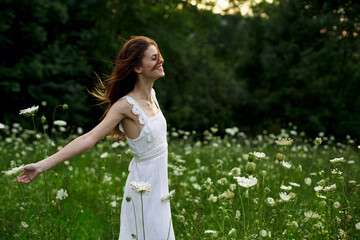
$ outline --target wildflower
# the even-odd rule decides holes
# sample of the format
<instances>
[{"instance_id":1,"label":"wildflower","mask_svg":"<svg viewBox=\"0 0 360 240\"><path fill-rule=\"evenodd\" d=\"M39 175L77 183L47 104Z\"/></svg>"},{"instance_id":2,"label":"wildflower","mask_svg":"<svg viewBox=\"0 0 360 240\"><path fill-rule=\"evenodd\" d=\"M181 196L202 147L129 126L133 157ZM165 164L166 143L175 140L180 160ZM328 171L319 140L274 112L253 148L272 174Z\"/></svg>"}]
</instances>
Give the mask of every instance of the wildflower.
<instances>
[{"instance_id":1,"label":"wildflower","mask_svg":"<svg viewBox=\"0 0 360 240\"><path fill-rule=\"evenodd\" d=\"M358 230L360 230L360 222L358 222L357 224L356 222L355 228Z\"/></svg>"},{"instance_id":2,"label":"wildflower","mask_svg":"<svg viewBox=\"0 0 360 240\"><path fill-rule=\"evenodd\" d=\"M109 156L108 152L105 152L101 154L100 157L101 158L107 158Z\"/></svg>"},{"instance_id":3,"label":"wildflower","mask_svg":"<svg viewBox=\"0 0 360 240\"><path fill-rule=\"evenodd\" d=\"M252 153L256 158L261 159L265 158L266 154L265 156L265 153L261 152L257 152L255 151Z\"/></svg>"},{"instance_id":4,"label":"wildflower","mask_svg":"<svg viewBox=\"0 0 360 240\"><path fill-rule=\"evenodd\" d=\"M117 202L116 201L112 201L111 203L110 201L110 206L115 208L117 206Z\"/></svg>"},{"instance_id":5,"label":"wildflower","mask_svg":"<svg viewBox=\"0 0 360 240\"><path fill-rule=\"evenodd\" d=\"M236 127L232 127L234 128L226 128L225 131L226 133L232 136L233 136L240 130Z\"/></svg>"},{"instance_id":6,"label":"wildflower","mask_svg":"<svg viewBox=\"0 0 360 240\"><path fill-rule=\"evenodd\" d=\"M228 184L227 183L227 179L226 178L222 178L218 180L217 183L221 184L222 185Z\"/></svg>"},{"instance_id":7,"label":"wildflower","mask_svg":"<svg viewBox=\"0 0 360 240\"><path fill-rule=\"evenodd\" d=\"M109 173L105 173L103 180L103 183L106 183L111 181L111 179L112 179L110 174Z\"/></svg>"},{"instance_id":8,"label":"wildflower","mask_svg":"<svg viewBox=\"0 0 360 240\"><path fill-rule=\"evenodd\" d=\"M285 161L280 162L282 163L282 166L288 169L290 169L292 165L289 163Z\"/></svg>"},{"instance_id":9,"label":"wildflower","mask_svg":"<svg viewBox=\"0 0 360 240\"><path fill-rule=\"evenodd\" d=\"M26 222L22 221L21 224L22 227L27 228L28 228L28 224Z\"/></svg>"},{"instance_id":10,"label":"wildflower","mask_svg":"<svg viewBox=\"0 0 360 240\"><path fill-rule=\"evenodd\" d=\"M338 169L332 169L331 173L335 175L340 175L343 173Z\"/></svg>"},{"instance_id":11,"label":"wildflower","mask_svg":"<svg viewBox=\"0 0 360 240\"><path fill-rule=\"evenodd\" d=\"M228 235L230 236L235 234L236 233L236 229L234 228L233 228L229 231Z\"/></svg>"},{"instance_id":12,"label":"wildflower","mask_svg":"<svg viewBox=\"0 0 360 240\"><path fill-rule=\"evenodd\" d=\"M259 234L263 237L266 237L267 235L267 231L265 230L261 230Z\"/></svg>"},{"instance_id":13,"label":"wildflower","mask_svg":"<svg viewBox=\"0 0 360 240\"><path fill-rule=\"evenodd\" d=\"M225 198L230 199L234 197L234 193L228 190L225 191L225 192L220 195L219 194L219 198Z\"/></svg>"},{"instance_id":14,"label":"wildflower","mask_svg":"<svg viewBox=\"0 0 360 240\"><path fill-rule=\"evenodd\" d=\"M214 194L211 194L208 199L210 201L214 202L215 203L217 201L218 197L213 195Z\"/></svg>"},{"instance_id":15,"label":"wildflower","mask_svg":"<svg viewBox=\"0 0 360 240\"><path fill-rule=\"evenodd\" d=\"M275 202L273 198L272 197L268 197L266 200L267 202L270 206L274 206Z\"/></svg>"},{"instance_id":16,"label":"wildflower","mask_svg":"<svg viewBox=\"0 0 360 240\"><path fill-rule=\"evenodd\" d=\"M134 191L135 190L140 193L147 192L148 194L151 190L151 185L147 182L143 182L143 181L139 183L138 183L134 181L133 181L129 184L131 184L131 187Z\"/></svg>"},{"instance_id":17,"label":"wildflower","mask_svg":"<svg viewBox=\"0 0 360 240\"><path fill-rule=\"evenodd\" d=\"M241 169L237 167L234 167L228 174L228 175L233 176L240 176L241 172Z\"/></svg>"},{"instance_id":18,"label":"wildflower","mask_svg":"<svg viewBox=\"0 0 360 240\"><path fill-rule=\"evenodd\" d=\"M340 207L340 203L338 202L334 202L333 207L337 209L338 208Z\"/></svg>"},{"instance_id":19,"label":"wildflower","mask_svg":"<svg viewBox=\"0 0 360 240\"><path fill-rule=\"evenodd\" d=\"M31 107L26 109L20 110L20 111L19 115L25 115L27 117L34 116L37 111L38 111L39 107L40 106L33 106Z\"/></svg>"},{"instance_id":20,"label":"wildflower","mask_svg":"<svg viewBox=\"0 0 360 240\"><path fill-rule=\"evenodd\" d=\"M79 135L83 134L83 129L81 127L77 127L77 132Z\"/></svg>"},{"instance_id":21,"label":"wildflower","mask_svg":"<svg viewBox=\"0 0 360 240\"><path fill-rule=\"evenodd\" d=\"M278 153L277 152L276 159L279 161L284 161L285 159L286 158L284 154Z\"/></svg>"},{"instance_id":22,"label":"wildflower","mask_svg":"<svg viewBox=\"0 0 360 240\"><path fill-rule=\"evenodd\" d=\"M238 210L236 210L235 219L235 220L239 220L241 215L240 211Z\"/></svg>"},{"instance_id":23,"label":"wildflower","mask_svg":"<svg viewBox=\"0 0 360 240\"><path fill-rule=\"evenodd\" d=\"M13 169L6 171L4 171L4 174L9 176L14 175L23 170L25 166L26 165L22 165L18 167L14 167Z\"/></svg>"},{"instance_id":24,"label":"wildflower","mask_svg":"<svg viewBox=\"0 0 360 240\"><path fill-rule=\"evenodd\" d=\"M322 222L318 222L318 223L314 225L314 226L318 228L322 228L323 225Z\"/></svg>"},{"instance_id":25,"label":"wildflower","mask_svg":"<svg viewBox=\"0 0 360 240\"><path fill-rule=\"evenodd\" d=\"M317 184L320 186L324 186L326 182L324 179L321 179Z\"/></svg>"},{"instance_id":26,"label":"wildflower","mask_svg":"<svg viewBox=\"0 0 360 240\"><path fill-rule=\"evenodd\" d=\"M169 193L161 197L161 201L165 202L171 199L172 199L175 194L175 190L171 190Z\"/></svg>"},{"instance_id":27,"label":"wildflower","mask_svg":"<svg viewBox=\"0 0 360 240\"><path fill-rule=\"evenodd\" d=\"M338 163L345 162L344 158L342 157L338 158L335 158L330 160L331 163L334 164Z\"/></svg>"},{"instance_id":28,"label":"wildflower","mask_svg":"<svg viewBox=\"0 0 360 240\"><path fill-rule=\"evenodd\" d=\"M211 178L208 177L204 183L203 185L208 191L210 189L213 183L211 179Z\"/></svg>"},{"instance_id":29,"label":"wildflower","mask_svg":"<svg viewBox=\"0 0 360 240\"><path fill-rule=\"evenodd\" d=\"M68 109L68 105L67 104L63 104L62 106L64 110Z\"/></svg>"},{"instance_id":30,"label":"wildflower","mask_svg":"<svg viewBox=\"0 0 360 240\"><path fill-rule=\"evenodd\" d=\"M121 145L120 144L119 142L115 142L114 143L113 142L111 146L112 148L116 148Z\"/></svg>"},{"instance_id":31,"label":"wildflower","mask_svg":"<svg viewBox=\"0 0 360 240\"><path fill-rule=\"evenodd\" d=\"M327 187L324 187L323 191L327 192L333 190L337 189L336 188L336 184L333 184Z\"/></svg>"},{"instance_id":32,"label":"wildflower","mask_svg":"<svg viewBox=\"0 0 360 240\"><path fill-rule=\"evenodd\" d=\"M45 123L46 121L46 117L43 115L41 118L41 123Z\"/></svg>"},{"instance_id":33,"label":"wildflower","mask_svg":"<svg viewBox=\"0 0 360 240\"><path fill-rule=\"evenodd\" d=\"M58 191L56 197L56 199L62 200L66 198L68 195L66 190L62 189L61 189L59 190Z\"/></svg>"},{"instance_id":34,"label":"wildflower","mask_svg":"<svg viewBox=\"0 0 360 240\"><path fill-rule=\"evenodd\" d=\"M320 219L321 217L320 215L315 212L314 212L310 210L311 211L304 212L305 217L309 219L311 218L316 219Z\"/></svg>"},{"instance_id":35,"label":"wildflower","mask_svg":"<svg viewBox=\"0 0 360 240\"><path fill-rule=\"evenodd\" d=\"M5 125L1 123L0 124L0 129L5 129Z\"/></svg>"},{"instance_id":36,"label":"wildflower","mask_svg":"<svg viewBox=\"0 0 360 240\"><path fill-rule=\"evenodd\" d=\"M256 168L256 164L253 162L248 162L245 167L246 172L249 174L253 173L254 172Z\"/></svg>"},{"instance_id":37,"label":"wildflower","mask_svg":"<svg viewBox=\"0 0 360 240\"><path fill-rule=\"evenodd\" d=\"M248 188L253 186L257 184L257 178L250 175L249 178L241 177L234 177L234 179L236 179L238 183L241 187Z\"/></svg>"},{"instance_id":38,"label":"wildflower","mask_svg":"<svg viewBox=\"0 0 360 240\"><path fill-rule=\"evenodd\" d=\"M323 191L323 187L321 186L317 186L313 188L315 189L314 190L317 192L321 191L322 189Z\"/></svg>"},{"instance_id":39,"label":"wildflower","mask_svg":"<svg viewBox=\"0 0 360 240\"><path fill-rule=\"evenodd\" d=\"M205 230L204 232L205 234L209 234L213 237L217 237L218 235L217 231L211 230Z\"/></svg>"},{"instance_id":40,"label":"wildflower","mask_svg":"<svg viewBox=\"0 0 360 240\"><path fill-rule=\"evenodd\" d=\"M193 183L192 186L197 190L201 190L201 186L199 184L195 183Z\"/></svg>"},{"instance_id":41,"label":"wildflower","mask_svg":"<svg viewBox=\"0 0 360 240\"><path fill-rule=\"evenodd\" d=\"M296 187L300 187L300 184L295 183L293 182L289 182L289 185Z\"/></svg>"},{"instance_id":42,"label":"wildflower","mask_svg":"<svg viewBox=\"0 0 360 240\"><path fill-rule=\"evenodd\" d=\"M327 199L327 197L319 194L318 193L317 197L323 199Z\"/></svg>"},{"instance_id":43,"label":"wildflower","mask_svg":"<svg viewBox=\"0 0 360 240\"><path fill-rule=\"evenodd\" d=\"M298 228L298 223L296 221L292 221L287 225L289 225L295 228Z\"/></svg>"},{"instance_id":44,"label":"wildflower","mask_svg":"<svg viewBox=\"0 0 360 240\"><path fill-rule=\"evenodd\" d=\"M316 139L315 137L314 144L317 146L321 145L322 141L323 140L319 137L317 137Z\"/></svg>"},{"instance_id":45,"label":"wildflower","mask_svg":"<svg viewBox=\"0 0 360 240\"><path fill-rule=\"evenodd\" d=\"M275 140L276 145L283 147L286 146L290 146L293 142L294 141L290 138L286 139L287 138L285 138L281 139Z\"/></svg>"},{"instance_id":46,"label":"wildflower","mask_svg":"<svg viewBox=\"0 0 360 240\"><path fill-rule=\"evenodd\" d=\"M280 189L287 191L291 190L293 188L290 186L281 185Z\"/></svg>"},{"instance_id":47,"label":"wildflower","mask_svg":"<svg viewBox=\"0 0 360 240\"><path fill-rule=\"evenodd\" d=\"M66 126L67 124L65 121L61 120L56 120L52 123L57 126Z\"/></svg>"},{"instance_id":48,"label":"wildflower","mask_svg":"<svg viewBox=\"0 0 360 240\"><path fill-rule=\"evenodd\" d=\"M280 192L279 194L280 198L284 201L289 201L291 198L292 197L285 192Z\"/></svg>"}]
</instances>

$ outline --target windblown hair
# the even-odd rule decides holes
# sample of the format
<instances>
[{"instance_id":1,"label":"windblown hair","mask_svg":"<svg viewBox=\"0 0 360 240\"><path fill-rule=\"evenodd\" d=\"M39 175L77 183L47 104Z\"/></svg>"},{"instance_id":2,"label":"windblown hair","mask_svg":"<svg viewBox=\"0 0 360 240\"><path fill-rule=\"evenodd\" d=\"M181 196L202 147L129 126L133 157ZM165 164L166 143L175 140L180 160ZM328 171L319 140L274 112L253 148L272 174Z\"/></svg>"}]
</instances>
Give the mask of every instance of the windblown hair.
<instances>
[{"instance_id":1,"label":"windblown hair","mask_svg":"<svg viewBox=\"0 0 360 240\"><path fill-rule=\"evenodd\" d=\"M106 115L113 104L122 97L126 95L133 90L137 79L137 73L133 70L137 67L142 66L142 60L144 56L144 53L150 45L154 45L157 49L159 54L159 59L162 58L156 42L148 37L142 36L135 36L126 42L117 56L115 62L115 66L110 76L103 81L97 75L97 83L94 90L89 93L94 96L100 101L99 105L105 105L105 110L102 118ZM124 139L124 134L116 126L110 134L113 139L114 140Z\"/></svg>"}]
</instances>

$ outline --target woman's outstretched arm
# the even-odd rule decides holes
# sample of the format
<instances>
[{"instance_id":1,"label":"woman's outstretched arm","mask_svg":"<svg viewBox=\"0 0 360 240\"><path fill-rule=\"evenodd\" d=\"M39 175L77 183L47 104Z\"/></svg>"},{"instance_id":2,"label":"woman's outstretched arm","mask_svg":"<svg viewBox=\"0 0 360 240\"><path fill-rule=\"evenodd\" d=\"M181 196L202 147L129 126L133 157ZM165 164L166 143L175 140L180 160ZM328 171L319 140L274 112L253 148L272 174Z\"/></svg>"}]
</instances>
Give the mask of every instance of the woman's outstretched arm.
<instances>
[{"instance_id":1,"label":"woman's outstretched arm","mask_svg":"<svg viewBox=\"0 0 360 240\"><path fill-rule=\"evenodd\" d=\"M51 156L36 163L29 164L25 165L24 170L13 182L28 183L32 181L38 177L41 173L57 165L88 150L93 146L101 139L105 136L109 134L125 116L130 106L125 101L121 100L113 104L109 111L103 120L94 128L89 132L83 135L78 137L72 141L59 151Z\"/></svg>"}]
</instances>

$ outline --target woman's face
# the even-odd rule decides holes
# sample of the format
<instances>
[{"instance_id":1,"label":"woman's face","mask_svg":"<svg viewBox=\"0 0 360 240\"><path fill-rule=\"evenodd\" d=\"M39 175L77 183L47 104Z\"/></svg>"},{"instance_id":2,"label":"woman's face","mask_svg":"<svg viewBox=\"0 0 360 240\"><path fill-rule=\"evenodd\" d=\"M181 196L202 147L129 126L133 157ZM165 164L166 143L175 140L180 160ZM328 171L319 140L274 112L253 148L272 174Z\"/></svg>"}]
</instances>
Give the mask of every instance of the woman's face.
<instances>
[{"instance_id":1,"label":"woman's face","mask_svg":"<svg viewBox=\"0 0 360 240\"><path fill-rule=\"evenodd\" d=\"M142 66L138 67L135 71L139 74L146 78L153 80L155 80L161 77L165 76L164 70L162 65L164 61L161 57L157 49L154 45L151 44L144 53L144 56L142 60Z\"/></svg>"}]
</instances>

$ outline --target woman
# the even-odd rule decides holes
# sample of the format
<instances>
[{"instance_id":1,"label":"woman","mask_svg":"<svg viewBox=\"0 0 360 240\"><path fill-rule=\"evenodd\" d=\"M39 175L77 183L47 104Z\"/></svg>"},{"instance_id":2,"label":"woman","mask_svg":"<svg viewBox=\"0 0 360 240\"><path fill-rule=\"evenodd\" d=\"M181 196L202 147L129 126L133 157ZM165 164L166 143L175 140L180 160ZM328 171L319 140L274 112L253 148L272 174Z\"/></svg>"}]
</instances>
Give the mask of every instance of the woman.
<instances>
[{"instance_id":1,"label":"woman","mask_svg":"<svg viewBox=\"0 0 360 240\"><path fill-rule=\"evenodd\" d=\"M43 172L89 149L102 138L110 133L114 139L118 139L125 135L134 157L129 166L130 172L125 185L124 195L121 207L120 232L119 240L140 239L160 240L175 239L171 219L170 203L160 199L168 193L167 160L166 121L160 109L152 86L155 80L165 75L162 65L164 61L155 41L146 37L138 36L130 39L122 48L116 59L112 75L107 80L105 85L101 82L92 94L108 105L104 119L91 131L75 139L58 152L47 158L36 163L26 165L24 170L14 182L28 183L34 180ZM151 186L150 193L142 195L133 183L148 182Z\"/></svg>"}]
</instances>

